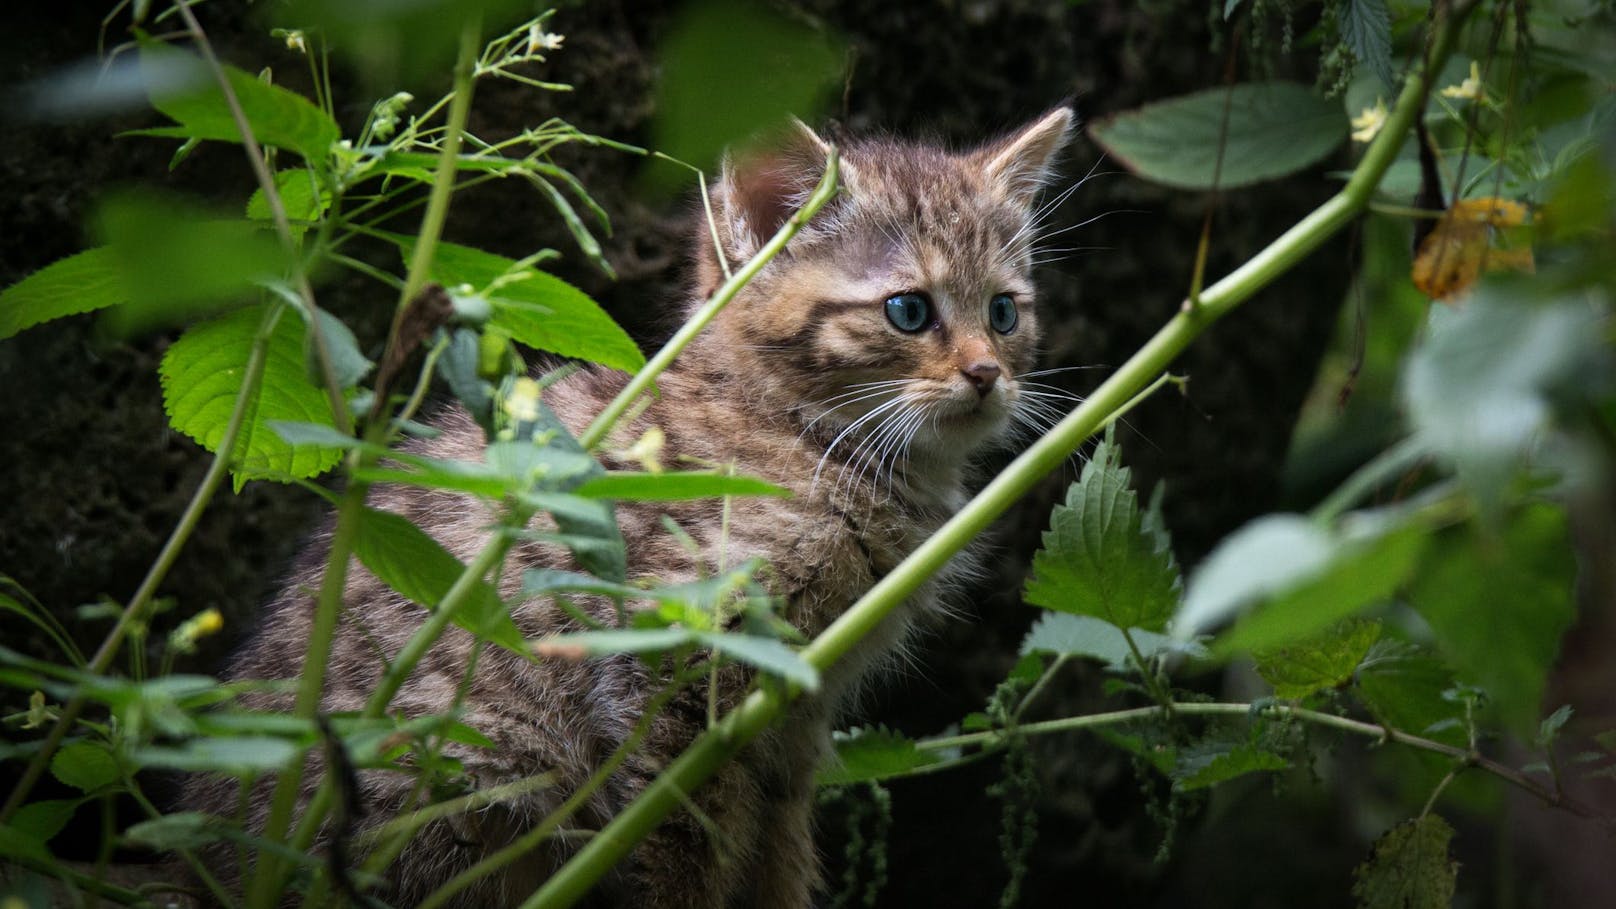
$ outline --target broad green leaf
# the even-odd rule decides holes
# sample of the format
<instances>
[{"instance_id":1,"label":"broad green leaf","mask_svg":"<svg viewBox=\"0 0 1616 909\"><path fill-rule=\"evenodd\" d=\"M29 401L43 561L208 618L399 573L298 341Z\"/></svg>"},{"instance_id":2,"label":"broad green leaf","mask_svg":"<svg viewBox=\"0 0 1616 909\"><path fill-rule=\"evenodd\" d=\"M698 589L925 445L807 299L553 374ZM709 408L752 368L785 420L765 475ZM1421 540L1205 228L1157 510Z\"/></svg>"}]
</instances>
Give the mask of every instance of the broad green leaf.
<instances>
[{"instance_id":1,"label":"broad green leaf","mask_svg":"<svg viewBox=\"0 0 1616 909\"><path fill-rule=\"evenodd\" d=\"M128 334L164 324L181 322L211 308L256 296L260 286L281 279L291 265L277 238L264 225L219 214L184 198L147 191L129 191L103 199L94 216L95 233L103 244L127 305L109 311L103 319L115 333Z\"/></svg>"},{"instance_id":2,"label":"broad green leaf","mask_svg":"<svg viewBox=\"0 0 1616 909\"><path fill-rule=\"evenodd\" d=\"M264 372L256 402L238 437L232 468L238 490L252 476L310 478L334 466L341 459L341 449L324 445L288 443L267 426L271 421L328 424L333 420L328 396L306 380L302 322L282 311L270 335ZM165 406L173 426L211 451L216 451L236 402L252 345L267 308L254 305L190 327L165 353L159 368Z\"/></svg>"},{"instance_id":3,"label":"broad green leaf","mask_svg":"<svg viewBox=\"0 0 1616 909\"><path fill-rule=\"evenodd\" d=\"M804 661L797 652L779 640L760 636L735 633L699 632L696 636L699 641L730 659L747 664L799 686L810 693L819 688L819 673L815 668Z\"/></svg>"},{"instance_id":4,"label":"broad green leaf","mask_svg":"<svg viewBox=\"0 0 1616 909\"><path fill-rule=\"evenodd\" d=\"M52 862L52 857L42 841L28 832L19 830L8 824L0 824L0 857L6 856L32 859L43 862Z\"/></svg>"},{"instance_id":5,"label":"broad green leaf","mask_svg":"<svg viewBox=\"0 0 1616 909\"><path fill-rule=\"evenodd\" d=\"M1509 285L1499 282L1480 285L1463 307L1431 306L1427 340L1413 353L1403 374L1402 399L1416 431L1429 447L1454 464L1460 478L1477 497L1487 515L1494 514L1523 455L1551 419L1551 393L1566 387L1585 394L1590 378L1602 375L1600 340L1608 328L1608 310L1582 301L1543 305L1520 301Z\"/></svg>"},{"instance_id":6,"label":"broad green leaf","mask_svg":"<svg viewBox=\"0 0 1616 909\"><path fill-rule=\"evenodd\" d=\"M628 335L586 294L557 277L505 257L453 243L440 243L435 251L431 271L433 279L449 288L468 284L489 301L493 311L487 323L508 333L512 338L531 347L632 372L644 365L646 359ZM413 250L414 237L390 235L407 259Z\"/></svg>"},{"instance_id":7,"label":"broad green leaf","mask_svg":"<svg viewBox=\"0 0 1616 909\"><path fill-rule=\"evenodd\" d=\"M1358 61L1369 68L1385 88L1390 89L1396 86L1391 60L1391 19L1386 0L1346 0L1337 5L1338 22L1342 39Z\"/></svg>"},{"instance_id":8,"label":"broad green leaf","mask_svg":"<svg viewBox=\"0 0 1616 909\"><path fill-rule=\"evenodd\" d=\"M1473 528L1443 538L1410 592L1410 602L1430 624L1436 642L1463 678L1483 687L1509 726L1526 738L1537 721L1548 670L1558 654L1561 639L1575 617L1573 591L1576 567L1563 509L1537 504L1511 515L1500 540Z\"/></svg>"},{"instance_id":9,"label":"broad green leaf","mask_svg":"<svg viewBox=\"0 0 1616 909\"><path fill-rule=\"evenodd\" d=\"M16 811L9 824L12 828L44 844L58 834L67 824L80 803L79 799L53 799L28 803Z\"/></svg>"},{"instance_id":10,"label":"broad green leaf","mask_svg":"<svg viewBox=\"0 0 1616 909\"><path fill-rule=\"evenodd\" d=\"M318 220L330 206L330 197L320 185L318 176L308 168L296 168L276 172L273 179L287 217L295 230L308 228L310 222ZM271 221L273 217L265 192L259 187L250 197L245 210L245 217L255 221Z\"/></svg>"},{"instance_id":11,"label":"broad green leaf","mask_svg":"<svg viewBox=\"0 0 1616 909\"><path fill-rule=\"evenodd\" d=\"M918 768L941 762L946 757L940 753L920 750L914 741L884 727L856 727L846 732L838 731L833 734L835 758L821 763L817 778L820 786L833 786L875 781L904 775Z\"/></svg>"},{"instance_id":12,"label":"broad green leaf","mask_svg":"<svg viewBox=\"0 0 1616 909\"><path fill-rule=\"evenodd\" d=\"M327 356L338 384L342 389L350 389L357 385L375 364L360 352L357 339L347 325L323 309L316 308L315 312ZM324 381L319 368L319 351L312 325L305 314L305 360L310 384L321 385Z\"/></svg>"},{"instance_id":13,"label":"broad green leaf","mask_svg":"<svg viewBox=\"0 0 1616 909\"><path fill-rule=\"evenodd\" d=\"M244 736L230 738L200 737L191 739L178 746L145 746L132 749L129 757L139 766L193 772L215 772L233 775L282 771L302 750L295 744L282 738L259 736Z\"/></svg>"},{"instance_id":14,"label":"broad green leaf","mask_svg":"<svg viewBox=\"0 0 1616 909\"><path fill-rule=\"evenodd\" d=\"M1355 684L1357 692L1377 721L1387 726L1457 745L1464 743L1465 731L1450 722L1462 716L1462 707L1441 696L1454 685L1453 670L1424 648L1402 641L1383 638L1372 646L1357 670Z\"/></svg>"},{"instance_id":15,"label":"broad green leaf","mask_svg":"<svg viewBox=\"0 0 1616 909\"><path fill-rule=\"evenodd\" d=\"M1118 627L1162 631L1178 603L1180 578L1171 552L1162 545L1163 535L1147 530L1134 493L1129 486L1131 472L1121 465L1119 448L1108 438L1097 447L1078 480L1068 491L1065 505L1056 506L1051 515L1051 529L1043 534L1043 547L1035 556L1024 599L1030 603L1059 611L1096 616Z\"/></svg>"},{"instance_id":16,"label":"broad green leaf","mask_svg":"<svg viewBox=\"0 0 1616 909\"><path fill-rule=\"evenodd\" d=\"M122 836L129 843L160 851L200 848L225 837L222 823L218 818L198 812L177 812L131 825Z\"/></svg>"},{"instance_id":17,"label":"broad green leaf","mask_svg":"<svg viewBox=\"0 0 1616 909\"><path fill-rule=\"evenodd\" d=\"M1359 909L1452 909L1458 864L1450 859L1449 846L1454 831L1443 818L1433 813L1398 824L1376 841L1369 859L1355 870L1353 891Z\"/></svg>"},{"instance_id":18,"label":"broad green leaf","mask_svg":"<svg viewBox=\"0 0 1616 909\"><path fill-rule=\"evenodd\" d=\"M608 472L591 478L571 491L579 497L631 501L678 501L725 496L791 496L789 490L757 478L705 472L675 472L659 473Z\"/></svg>"},{"instance_id":19,"label":"broad green leaf","mask_svg":"<svg viewBox=\"0 0 1616 909\"><path fill-rule=\"evenodd\" d=\"M1170 186L1195 190L1233 188L1284 176L1320 161L1340 144L1347 134L1347 120L1338 103L1325 99L1305 85L1286 82L1263 82L1211 89L1151 104L1092 122L1088 130L1097 143L1143 178Z\"/></svg>"},{"instance_id":20,"label":"broad green leaf","mask_svg":"<svg viewBox=\"0 0 1616 909\"><path fill-rule=\"evenodd\" d=\"M61 782L87 793L95 792L120 781L122 776L117 760L104 746L86 741L77 741L62 746L52 758L50 765L51 773Z\"/></svg>"},{"instance_id":21,"label":"broad green leaf","mask_svg":"<svg viewBox=\"0 0 1616 909\"><path fill-rule=\"evenodd\" d=\"M1230 619L1242 606L1295 586L1322 573L1330 563L1335 548L1329 532L1301 515L1276 514L1265 516L1248 523L1221 541L1190 576L1183 605L1173 623L1180 637L1204 632Z\"/></svg>"},{"instance_id":22,"label":"broad green leaf","mask_svg":"<svg viewBox=\"0 0 1616 909\"><path fill-rule=\"evenodd\" d=\"M462 562L408 519L392 512L367 508L361 513L354 551L365 567L390 587L408 599L431 610L436 608L466 569ZM453 618L456 625L519 653L528 652L524 640L493 587L480 579Z\"/></svg>"},{"instance_id":23,"label":"broad green leaf","mask_svg":"<svg viewBox=\"0 0 1616 909\"><path fill-rule=\"evenodd\" d=\"M1243 618L1213 644L1213 653L1224 656L1240 651L1273 650L1316 635L1333 624L1370 607L1386 603L1411 577L1429 538L1426 528L1414 526L1391 531L1368 541L1346 540L1337 542L1330 564L1321 573L1277 593Z\"/></svg>"},{"instance_id":24,"label":"broad green leaf","mask_svg":"<svg viewBox=\"0 0 1616 909\"><path fill-rule=\"evenodd\" d=\"M1252 742L1234 743L1223 741L1210 741L1187 746L1178 752L1177 761L1171 774L1176 790L1187 791L1211 786L1248 773L1283 770L1290 766L1291 761Z\"/></svg>"},{"instance_id":25,"label":"broad green leaf","mask_svg":"<svg viewBox=\"0 0 1616 909\"><path fill-rule=\"evenodd\" d=\"M1286 699L1302 699L1318 691L1337 687L1350 680L1358 666L1380 635L1380 622L1355 618L1331 627L1320 634L1274 650L1259 651L1256 655L1256 668L1259 674L1274 687L1276 696Z\"/></svg>"},{"instance_id":26,"label":"broad green leaf","mask_svg":"<svg viewBox=\"0 0 1616 909\"><path fill-rule=\"evenodd\" d=\"M1097 617L1062 613L1045 613L1033 626L1021 645L1021 653L1044 652L1098 659L1114 669L1125 669L1132 659L1127 640L1119 628ZM1147 661L1162 653L1181 650L1196 656L1205 655L1204 649L1197 644L1186 644L1166 635L1135 628L1129 632L1143 659Z\"/></svg>"},{"instance_id":27,"label":"broad green leaf","mask_svg":"<svg viewBox=\"0 0 1616 909\"><path fill-rule=\"evenodd\" d=\"M227 80L258 142L296 152L316 167L323 164L331 148L340 138L340 129L332 119L301 95L261 81L256 76L225 65ZM154 107L177 122L177 127L143 131L142 134L241 142L242 137L224 94L214 80L175 90L156 90L151 100ZM177 52L149 45L141 49L142 60L158 59Z\"/></svg>"},{"instance_id":28,"label":"broad green leaf","mask_svg":"<svg viewBox=\"0 0 1616 909\"><path fill-rule=\"evenodd\" d=\"M129 299L114 254L103 246L58 260L0 292L0 341L39 323L69 315L88 312L126 303Z\"/></svg>"}]
</instances>

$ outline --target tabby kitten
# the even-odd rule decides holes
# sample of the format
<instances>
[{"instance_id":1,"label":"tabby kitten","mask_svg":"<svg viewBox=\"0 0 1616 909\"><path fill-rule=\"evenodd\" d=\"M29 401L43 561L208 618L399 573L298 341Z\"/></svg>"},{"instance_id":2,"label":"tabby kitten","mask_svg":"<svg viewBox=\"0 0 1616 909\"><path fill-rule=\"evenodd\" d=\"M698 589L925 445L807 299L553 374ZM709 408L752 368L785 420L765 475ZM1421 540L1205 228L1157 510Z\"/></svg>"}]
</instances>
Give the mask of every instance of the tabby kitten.
<instances>
[{"instance_id":1,"label":"tabby kitten","mask_svg":"<svg viewBox=\"0 0 1616 909\"><path fill-rule=\"evenodd\" d=\"M630 571L672 582L698 578L697 557L661 525L666 514L698 545L702 570L761 556L784 616L807 636L819 632L963 505L968 455L1002 439L1034 398L1022 383L1033 363L1038 336L1030 268L1036 226L1032 203L1072 128L1072 112L1060 108L1003 139L966 153L886 140L855 141L842 149L841 190L659 379L660 396L602 448L621 452L655 426L666 435L663 459L728 464L791 489L792 498L734 500L724 529L718 501L618 507ZM592 896L598 905L644 907L807 907L819 875L810 832L814 769L826 752L830 724L850 692L980 559L969 549L956 558L769 731L691 797L695 808L668 819ZM640 660L626 655L585 661L548 658L532 664L500 648L482 651L464 700L464 721L498 744L493 750L449 745L479 789L553 772L554 786L423 827L392 867L386 902L406 907L547 816L627 738L660 680ZM801 203L822 175L828 146L801 124L785 143L727 166L714 192L717 247L705 222L696 231L695 308L722 280L719 256L734 264L751 257ZM424 614L355 563L345 593L346 613L333 649L323 707L331 712L359 710L380 676L381 659L399 651ZM698 684L657 713L644 744L566 826L598 830L706 726L708 691ZM289 583L228 673L236 679L296 679L311 622L317 566ZM378 487L371 504L405 515L465 560L485 542L489 516L446 494ZM418 667L393 704L406 716L444 711L452 703L475 642L453 627ZM570 853L565 836L459 894L458 906L512 905L534 890ZM573 431L579 431L623 385L621 375L585 370L546 391L546 401ZM358 776L363 830L414 804L411 776L369 770ZM431 457L473 457L484 446L480 429L457 410L439 422L444 435L420 447ZM531 637L578 629L548 598L516 605L515 623ZM191 807L231 816L239 795L229 780L199 780L191 785ZM513 551L514 567L570 567L561 551L530 543ZM749 673L730 666L718 679L717 701L727 709L744 695ZM616 622L611 603L582 603L606 624ZM257 798L249 822L262 826L268 799ZM508 596L520 571L506 570ZM306 561L324 563L317 545Z\"/></svg>"}]
</instances>

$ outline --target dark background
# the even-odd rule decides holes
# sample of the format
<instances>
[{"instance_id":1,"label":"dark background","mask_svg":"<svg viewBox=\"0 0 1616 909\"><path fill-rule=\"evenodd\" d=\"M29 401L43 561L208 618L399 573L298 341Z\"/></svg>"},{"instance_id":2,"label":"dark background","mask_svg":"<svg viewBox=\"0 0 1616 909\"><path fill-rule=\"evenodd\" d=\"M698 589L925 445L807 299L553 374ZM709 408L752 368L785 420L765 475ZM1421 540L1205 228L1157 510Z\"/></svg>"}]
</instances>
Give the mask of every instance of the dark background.
<instances>
[{"instance_id":1,"label":"dark background","mask_svg":"<svg viewBox=\"0 0 1616 909\"><path fill-rule=\"evenodd\" d=\"M1221 82L1226 60L1211 36L1208 4L990 0L914 3L873 0L806 0L773 8L790 21L838 35L847 49L842 88L822 112L854 131L878 128L967 146L1072 98L1085 119ZM130 596L206 467L205 453L166 427L155 366L172 334L115 345L99 338L89 317L37 327L0 345L0 567L66 618L78 604ZM1096 739L1069 735L1035 743L1041 818L1021 905L1350 906L1351 870L1380 829L1365 821L1354 785L1313 785L1300 773L1276 796L1267 780L1229 785L1211 803L1191 806L1165 863L1153 860L1162 835L1128 759ZM1192 565L1220 536L1279 503L1281 469L1292 427L1336 318L1349 270L1351 239L1340 237L1198 341L1173 371L1191 377L1187 396L1165 390L1129 417L1120 437L1141 489L1166 481L1166 512L1181 562ZM1207 198L1155 188L1100 164L1101 175L1074 193L1054 218L1067 225L1112 212L1067 236L1086 251L1042 270L1048 365L1117 366L1172 313L1186 291ZM0 154L0 286L86 245L85 218L100 191L129 182L157 183L239 205L252 186L238 147L205 145L171 175L172 142L111 135L152 121L148 113L74 123L9 120ZM683 286L691 198L646 193L638 157L591 150L562 156L614 219L607 254L621 277L612 283L588 267L535 195L495 184L456 197L446 238L515 256L549 245L568 253L556 271L588 291L646 345L658 344ZM681 4L605 0L563 10L551 24L567 41L539 76L576 86L572 94L541 93L509 82L480 84L471 129L487 137L558 115L587 131L643 145L652 142L659 48ZM870 718L915 735L934 733L982 704L1009 667L1033 613L1017 595L1051 505L1075 476L1075 461L1000 523L998 575L973 594L969 622L953 623L929 642L922 669L901 674L870 705ZM886 906L995 906L1007 876L999 851L999 802L985 793L1002 772L990 761L954 772L894 783ZM162 590L185 615L216 605L228 626L195 668L210 670L240 635L324 506L304 490L257 482L239 494L221 493ZM19 6L0 39L0 86L16 86L93 52L104 9L79 3ZM1244 260L1334 190L1320 172L1221 198L1213 231L1211 278ZM281 82L298 88L305 66L249 14L221 1L199 9L224 58L252 71L269 64ZM378 340L392 294L346 278L319 288L322 302L359 323L361 339ZM1098 674L1077 666L1040 707L1049 715L1103 708ZM822 848L839 880L846 803L825 812ZM1064 171L1075 180L1099 160L1097 147L1080 137ZM1279 71L1310 79L1314 50L1270 58ZM369 108L363 92L338 84L350 130ZM1071 373L1064 383L1081 394L1104 378L1105 368ZM45 651L21 626L3 624L6 641ZM1495 844L1485 828L1466 839L1485 859ZM106 628L67 619L88 645ZM157 619L159 640L174 614Z\"/></svg>"}]
</instances>

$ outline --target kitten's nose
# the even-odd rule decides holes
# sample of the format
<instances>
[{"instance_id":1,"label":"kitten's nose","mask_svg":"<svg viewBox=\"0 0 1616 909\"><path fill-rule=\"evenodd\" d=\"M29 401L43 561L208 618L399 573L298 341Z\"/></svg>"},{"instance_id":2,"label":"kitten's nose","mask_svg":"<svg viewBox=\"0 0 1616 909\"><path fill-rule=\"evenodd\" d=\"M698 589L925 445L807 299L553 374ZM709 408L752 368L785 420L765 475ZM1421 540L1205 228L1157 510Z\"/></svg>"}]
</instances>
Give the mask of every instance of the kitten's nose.
<instances>
[{"instance_id":1,"label":"kitten's nose","mask_svg":"<svg viewBox=\"0 0 1616 909\"><path fill-rule=\"evenodd\" d=\"M977 360L962 368L962 372L975 387L980 396L986 396L992 389L1001 372L1000 366L992 360Z\"/></svg>"}]
</instances>

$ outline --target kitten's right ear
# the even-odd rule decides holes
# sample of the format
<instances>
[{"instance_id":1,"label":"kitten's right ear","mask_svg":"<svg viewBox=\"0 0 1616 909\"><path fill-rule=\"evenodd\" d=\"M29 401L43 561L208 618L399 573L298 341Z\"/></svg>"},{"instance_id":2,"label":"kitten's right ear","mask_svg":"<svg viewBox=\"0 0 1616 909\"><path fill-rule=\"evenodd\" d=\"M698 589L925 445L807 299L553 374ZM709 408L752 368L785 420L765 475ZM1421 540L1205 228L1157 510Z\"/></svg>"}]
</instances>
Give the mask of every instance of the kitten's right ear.
<instances>
[{"instance_id":1,"label":"kitten's right ear","mask_svg":"<svg viewBox=\"0 0 1616 909\"><path fill-rule=\"evenodd\" d=\"M974 154L985 174L1002 186L1013 201L1028 206L1050 177L1054 163L1074 131L1077 116L1070 106L1060 106L1014 133L988 145Z\"/></svg>"},{"instance_id":2,"label":"kitten's right ear","mask_svg":"<svg viewBox=\"0 0 1616 909\"><path fill-rule=\"evenodd\" d=\"M725 155L722 178L717 195L720 204L715 214L719 221L719 233L732 263L742 262L752 257L806 201L823 176L831 146L800 120L792 118L790 125L781 135L741 154ZM851 186L852 173L845 160L839 165L843 187Z\"/></svg>"}]
</instances>

